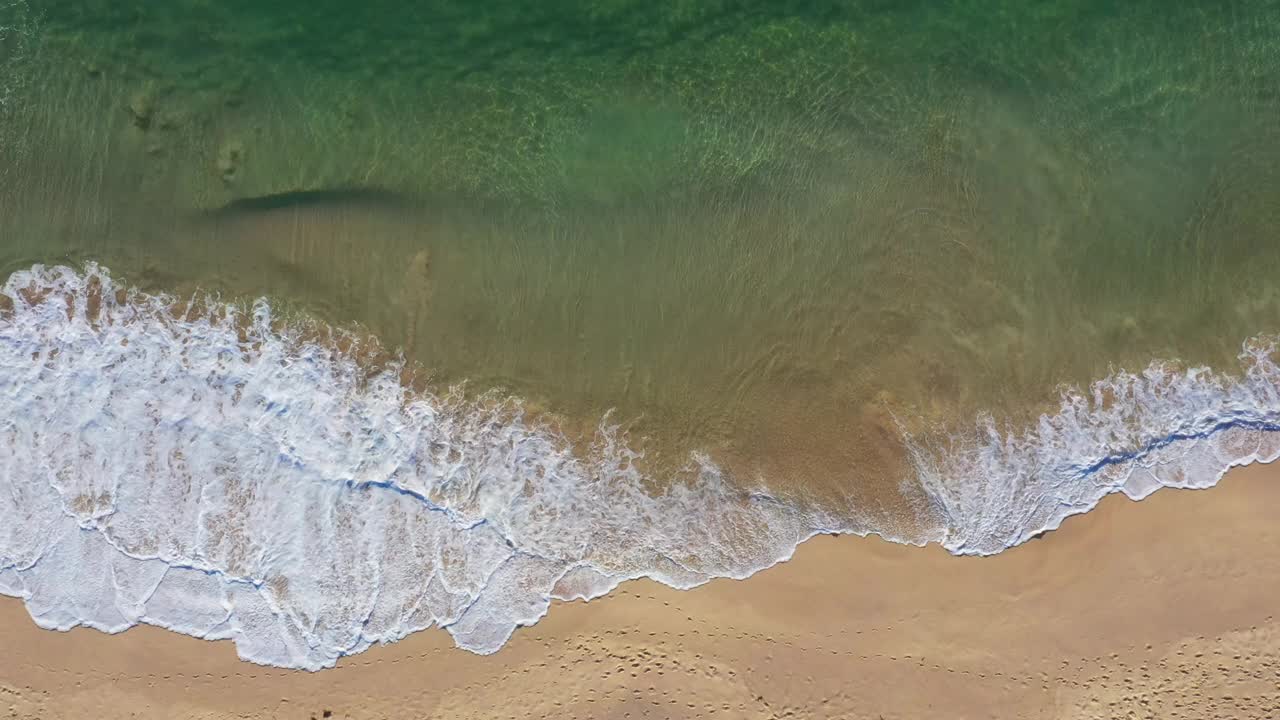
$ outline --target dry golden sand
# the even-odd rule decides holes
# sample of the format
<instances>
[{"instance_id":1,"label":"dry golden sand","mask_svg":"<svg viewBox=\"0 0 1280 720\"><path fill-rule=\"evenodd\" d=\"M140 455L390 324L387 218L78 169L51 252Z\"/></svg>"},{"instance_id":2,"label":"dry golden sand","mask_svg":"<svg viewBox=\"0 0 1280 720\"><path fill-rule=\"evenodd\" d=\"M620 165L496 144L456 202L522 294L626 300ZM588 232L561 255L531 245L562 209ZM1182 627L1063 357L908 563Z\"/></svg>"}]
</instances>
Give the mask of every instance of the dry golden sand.
<instances>
[{"instance_id":1,"label":"dry golden sand","mask_svg":"<svg viewBox=\"0 0 1280 720\"><path fill-rule=\"evenodd\" d=\"M1163 491L1138 504L1117 495L1050 535L993 558L954 558L937 547L911 548L871 539L821 537L804 544L794 559L743 582L723 580L686 593L639 581L590 604L557 605L537 626L520 631L500 653L485 658L452 648L445 632L429 631L352 658L336 669L313 674L265 668L237 661L230 643L208 643L148 627L110 637L89 629L59 634L36 629L17 600L0 603L0 718L404 718L970 718L1268 718L1280 716L1280 522L1280 467L1254 467L1232 472L1219 487L1208 491Z\"/></svg>"}]
</instances>

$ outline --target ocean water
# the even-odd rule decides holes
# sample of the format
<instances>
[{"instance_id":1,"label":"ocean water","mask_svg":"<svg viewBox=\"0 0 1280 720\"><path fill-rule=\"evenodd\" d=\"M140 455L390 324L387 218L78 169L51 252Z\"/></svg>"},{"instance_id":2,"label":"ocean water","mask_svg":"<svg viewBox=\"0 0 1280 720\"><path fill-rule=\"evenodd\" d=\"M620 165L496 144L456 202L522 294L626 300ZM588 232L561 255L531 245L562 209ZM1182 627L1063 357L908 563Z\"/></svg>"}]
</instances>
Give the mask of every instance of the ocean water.
<instances>
[{"instance_id":1,"label":"ocean water","mask_svg":"<svg viewBox=\"0 0 1280 720\"><path fill-rule=\"evenodd\" d=\"M81 268L39 265L12 273L0 292L0 518L0 593L19 597L41 627L64 630L81 624L114 633L144 622L205 639L231 639L244 660L317 671L346 656L433 626L448 630L459 647L478 653L497 652L517 628L538 622L553 600L589 600L639 576L687 589L718 577L744 578L788 557L813 534L858 531L851 519L821 512L802 497L781 498L728 481L710 457L693 454L684 473L656 493L637 468L626 438L604 417L594 442L583 448L524 412L517 398L472 399L405 388L401 360L361 367L359 353L303 320L282 321L266 300L236 306L211 297L196 303L140 292L114 280L107 269L91 264ZM1280 458L1280 376L1274 339L1246 341L1233 374L1156 362L1137 374L1119 373L1063 397L1061 407L1029 429L1002 430L988 417L975 432L942 444L908 443L940 525L896 542L940 542L953 553L993 555L1050 529L1116 491L1138 500L1163 487L1209 487L1230 467Z\"/></svg>"},{"instance_id":2,"label":"ocean water","mask_svg":"<svg viewBox=\"0 0 1280 720\"><path fill-rule=\"evenodd\" d=\"M980 556L1012 548L1119 491L1136 501L1163 487L1210 487L1233 465L1274 461L1280 449L1280 242L1280 5L1273 0L881 1L496 0L490 3L321 0L271 2L0 0L0 593L19 597L44 628L160 626L199 637L230 639L248 661L310 670L430 627L472 652L491 653L561 600L591 600L636 577L687 589L714 578L742 578L785 559L814 533L868 534Z\"/></svg>"}]
</instances>

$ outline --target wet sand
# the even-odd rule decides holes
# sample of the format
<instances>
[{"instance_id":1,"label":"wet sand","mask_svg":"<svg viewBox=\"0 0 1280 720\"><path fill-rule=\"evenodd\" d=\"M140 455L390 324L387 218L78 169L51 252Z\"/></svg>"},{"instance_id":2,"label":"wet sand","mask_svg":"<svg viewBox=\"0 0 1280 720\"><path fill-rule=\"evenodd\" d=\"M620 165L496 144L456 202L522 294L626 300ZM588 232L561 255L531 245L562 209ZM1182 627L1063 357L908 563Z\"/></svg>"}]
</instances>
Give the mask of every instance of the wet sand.
<instances>
[{"instance_id":1,"label":"wet sand","mask_svg":"<svg viewBox=\"0 0 1280 720\"><path fill-rule=\"evenodd\" d=\"M852 718L997 717L1052 718L1263 718L1280 712L1280 626L1274 599L1280 587L1280 466L1239 468L1209 491L1165 490L1138 504L1117 495L1044 537L993 558L955 558L934 545L923 549L852 537L821 537L801 545L794 559L743 581L719 580L687 593L640 581L588 604L557 604L538 625L522 630L496 655L482 657L452 648L445 632L427 631L313 674L260 667L236 660L231 643L208 643L153 628L136 628L116 637L84 629L62 634L37 629L16 599L0 603L0 646L10 650L0 664L0 712L15 718L127 717L272 718L639 718L643 717Z\"/></svg>"}]
</instances>

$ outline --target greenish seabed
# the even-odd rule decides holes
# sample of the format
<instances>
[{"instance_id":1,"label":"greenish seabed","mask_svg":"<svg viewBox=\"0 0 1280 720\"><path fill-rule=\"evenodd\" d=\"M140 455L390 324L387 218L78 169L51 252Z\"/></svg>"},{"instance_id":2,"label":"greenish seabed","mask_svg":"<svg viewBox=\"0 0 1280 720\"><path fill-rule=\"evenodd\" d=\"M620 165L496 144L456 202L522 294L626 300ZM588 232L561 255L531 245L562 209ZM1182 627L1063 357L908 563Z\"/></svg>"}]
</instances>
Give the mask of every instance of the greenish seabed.
<instances>
[{"instance_id":1,"label":"greenish seabed","mask_svg":"<svg viewBox=\"0 0 1280 720\"><path fill-rule=\"evenodd\" d=\"M0 2L4 67L0 266L5 273L34 262L97 260L133 284L174 292L207 287L237 298L265 295L336 324L358 323L447 382L508 391L565 416L592 422L610 407L652 440L654 457L707 447L774 481L834 488L860 502L898 492L891 415L914 429L961 426L981 410L1019 418L1052 402L1060 383L1079 383L1160 357L1229 365L1244 337L1280 329L1280 122L1280 1L820 2L645 0L459 2L119 2ZM384 204L357 197L273 211L208 213L233 201L277 193L378 187L403 201Z\"/></svg>"}]
</instances>

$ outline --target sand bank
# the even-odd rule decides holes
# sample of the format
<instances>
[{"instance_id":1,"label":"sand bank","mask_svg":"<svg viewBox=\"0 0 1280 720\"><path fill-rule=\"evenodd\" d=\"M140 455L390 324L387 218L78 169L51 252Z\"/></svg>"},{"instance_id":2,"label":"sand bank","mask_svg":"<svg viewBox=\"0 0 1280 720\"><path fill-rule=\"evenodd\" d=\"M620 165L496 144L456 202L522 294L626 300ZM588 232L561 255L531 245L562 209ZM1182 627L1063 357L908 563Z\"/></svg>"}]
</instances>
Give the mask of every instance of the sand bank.
<instances>
[{"instance_id":1,"label":"sand bank","mask_svg":"<svg viewBox=\"0 0 1280 720\"><path fill-rule=\"evenodd\" d=\"M0 712L9 717L390 718L810 717L819 718L1042 717L1263 718L1280 712L1280 627L1274 600L1280 585L1280 466L1254 466L1234 471L1211 491L1165 490L1138 504L1114 495L1093 512L1067 521L1061 530L992 558L954 558L935 546L917 549L870 539L822 537L801 545L794 559L743 581L719 580L687 593L640 581L589 604L558 604L537 626L521 630L501 652L485 657L454 649L446 632L429 631L349 659L333 670L313 674L265 668L238 661L230 642L210 643L144 626L113 637L89 629L57 634L36 628L17 599L0 601Z\"/></svg>"}]
</instances>

